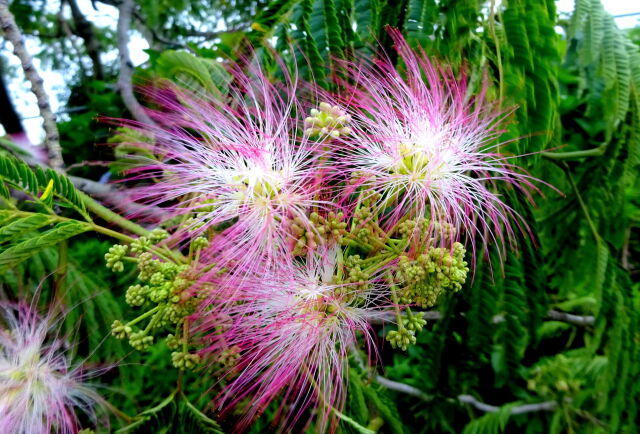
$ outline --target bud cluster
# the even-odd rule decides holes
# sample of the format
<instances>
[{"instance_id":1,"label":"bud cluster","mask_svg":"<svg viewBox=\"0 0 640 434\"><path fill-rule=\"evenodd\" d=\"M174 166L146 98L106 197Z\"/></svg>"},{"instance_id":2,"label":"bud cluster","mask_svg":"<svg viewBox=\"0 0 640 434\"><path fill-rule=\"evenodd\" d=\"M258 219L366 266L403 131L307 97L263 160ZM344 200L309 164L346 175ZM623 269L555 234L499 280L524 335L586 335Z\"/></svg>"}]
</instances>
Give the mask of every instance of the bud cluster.
<instances>
[{"instance_id":1,"label":"bud cluster","mask_svg":"<svg viewBox=\"0 0 640 434\"><path fill-rule=\"evenodd\" d=\"M318 137L323 138L328 136L334 138L338 138L342 136L351 134L351 129L348 125L351 120L350 115L345 114L343 110L338 106L331 106L329 103L321 102L318 109L312 109L309 116L304 120L305 134L310 137Z\"/></svg>"},{"instance_id":2,"label":"bud cluster","mask_svg":"<svg viewBox=\"0 0 640 434\"><path fill-rule=\"evenodd\" d=\"M361 291L365 291L369 283L370 276L363 269L362 261L363 261L359 255L352 255L347 257L345 261L345 265L348 273L346 279L344 279L345 283L352 284L354 290Z\"/></svg>"},{"instance_id":3,"label":"bud cluster","mask_svg":"<svg viewBox=\"0 0 640 434\"><path fill-rule=\"evenodd\" d=\"M415 259L411 259L407 256L400 256L396 276L400 289L399 295L403 303L412 304L425 308L434 306L442 293L446 291L459 291L465 281L469 269L464 259L465 250L461 243L454 243L453 249L431 247L426 253L420 255Z\"/></svg>"},{"instance_id":4,"label":"bud cluster","mask_svg":"<svg viewBox=\"0 0 640 434\"><path fill-rule=\"evenodd\" d=\"M128 287L124 299L132 308L141 309L142 313L132 320L126 323L120 320L115 320L112 325L112 335L119 339L127 338L130 345L135 349L141 351L148 350L153 343L155 335L162 334L164 330L175 329L177 334L181 333L184 318L193 313L200 299L189 291L196 278L192 267L186 264L177 264L157 256L154 249L168 237L167 231L156 229L146 237L141 237L132 242L130 247L123 245L114 245L105 256L107 267L115 271L122 271L124 260L136 263L138 273L137 278L138 282ZM187 352L188 345L184 337L178 339L172 334L166 334L167 346L177 350L176 341L184 350L175 352L171 358L175 366L182 369L191 369L199 363L199 356ZM196 251L207 246L208 242L204 237L197 237L192 241L191 250ZM145 324L144 328L139 326Z\"/></svg>"},{"instance_id":5,"label":"bud cluster","mask_svg":"<svg viewBox=\"0 0 640 434\"><path fill-rule=\"evenodd\" d=\"M572 396L580 392L583 385L580 379L576 378L576 366L572 363L570 359L562 355L559 355L555 357L544 361L530 370L530 377L527 382L527 388L532 391L537 393L541 398L557 400L559 396Z\"/></svg>"},{"instance_id":6,"label":"bud cluster","mask_svg":"<svg viewBox=\"0 0 640 434\"><path fill-rule=\"evenodd\" d=\"M312 212L309 216L308 223L305 225L299 217L294 218L291 224L291 231L296 239L296 243L293 252L293 256L299 256L315 250L319 245L334 244L340 244L347 232L346 230L347 224L344 220L344 213L329 212L325 218L317 212Z\"/></svg>"}]
</instances>

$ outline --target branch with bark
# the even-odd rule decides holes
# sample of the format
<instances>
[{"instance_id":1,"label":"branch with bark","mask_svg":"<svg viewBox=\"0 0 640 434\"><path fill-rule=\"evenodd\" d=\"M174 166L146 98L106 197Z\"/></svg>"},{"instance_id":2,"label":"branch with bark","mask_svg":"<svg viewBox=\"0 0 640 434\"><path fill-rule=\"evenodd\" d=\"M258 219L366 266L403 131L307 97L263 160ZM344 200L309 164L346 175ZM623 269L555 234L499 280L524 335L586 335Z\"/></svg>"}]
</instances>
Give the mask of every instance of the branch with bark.
<instances>
[{"instance_id":1,"label":"branch with bark","mask_svg":"<svg viewBox=\"0 0 640 434\"><path fill-rule=\"evenodd\" d=\"M587 327L592 326L595 322L595 317L590 315L585 315L585 316L567 313L554 310L549 310L544 318L551 320L565 322L579 326ZM442 314L437 311L426 311L422 312L424 320L442 320ZM396 318L395 312L389 312L387 316L383 316L371 322L374 324L381 324L385 322L393 322ZM495 325L504 321L504 316L500 315L497 315L491 319Z\"/></svg>"},{"instance_id":2,"label":"branch with bark","mask_svg":"<svg viewBox=\"0 0 640 434\"><path fill-rule=\"evenodd\" d=\"M94 78L98 80L104 80L104 74L101 60L100 58L101 46L100 42L96 36L93 25L82 13L76 1L77 0L66 0L66 3L70 5L71 13L75 26L74 33L83 39L86 51L92 62Z\"/></svg>"},{"instance_id":3,"label":"branch with bark","mask_svg":"<svg viewBox=\"0 0 640 434\"><path fill-rule=\"evenodd\" d=\"M435 397L427 394L418 388L380 376L376 376L375 381L381 385L391 390L418 398L424 401L428 402L432 401ZM558 406L557 401L545 401L543 402L519 405L511 408L510 415L516 415L544 411L554 411ZM501 407L488 404L481 401L471 395L465 394L456 396L456 401L462 404L468 404L480 411L489 413L498 412Z\"/></svg>"},{"instance_id":4,"label":"branch with bark","mask_svg":"<svg viewBox=\"0 0 640 434\"><path fill-rule=\"evenodd\" d=\"M50 167L62 171L64 164L55 115L51 109L48 96L44 88L43 81L33 63L33 59L26 49L23 36L15 21L13 14L9 10L8 0L0 0L0 26L4 34L4 38L12 44L14 49L13 52L19 59L24 72L31 85L31 90L36 97L40 113L43 119L43 124L45 132L45 145L47 149Z\"/></svg>"},{"instance_id":5,"label":"branch with bark","mask_svg":"<svg viewBox=\"0 0 640 434\"><path fill-rule=\"evenodd\" d=\"M129 41L129 33L132 17L134 5L133 0L124 0L118 5L119 15L117 26L117 44L119 52L120 70L117 84L120 94L125 105L128 110L136 120L142 123L151 125L155 124L151 118L146 114L144 109L135 97L132 80L134 67L131 61L128 45Z\"/></svg>"}]
</instances>

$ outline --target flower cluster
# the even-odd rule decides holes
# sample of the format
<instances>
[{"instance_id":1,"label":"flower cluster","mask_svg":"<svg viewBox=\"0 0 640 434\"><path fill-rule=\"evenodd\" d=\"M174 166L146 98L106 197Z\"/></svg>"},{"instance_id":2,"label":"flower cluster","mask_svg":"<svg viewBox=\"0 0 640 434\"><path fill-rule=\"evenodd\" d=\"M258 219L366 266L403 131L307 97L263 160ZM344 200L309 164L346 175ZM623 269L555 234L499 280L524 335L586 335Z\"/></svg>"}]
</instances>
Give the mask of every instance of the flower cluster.
<instances>
[{"instance_id":1,"label":"flower cluster","mask_svg":"<svg viewBox=\"0 0 640 434\"><path fill-rule=\"evenodd\" d=\"M497 181L509 183L528 195L528 189L533 187L529 176L510 162L510 157L498 153L503 121L508 114L486 100L485 89L472 98L464 77L457 79L451 70L433 63L422 51L414 52L396 29L390 31L404 67L403 74L386 58L370 66L349 65L345 68L355 83L346 93L356 104L351 104L352 134L345 140L346 150L341 156L352 178L351 184L357 186L362 196L381 195L374 210L383 216L384 228L392 227L408 215L412 218L427 217L432 231L439 224L449 224L475 247L475 240L502 244L513 237L512 221L519 218L511 208L501 200L494 188Z\"/></svg>"},{"instance_id":2,"label":"flower cluster","mask_svg":"<svg viewBox=\"0 0 640 434\"><path fill-rule=\"evenodd\" d=\"M254 273L244 274L233 291L233 302L228 304L229 290L224 284L218 286L215 296L206 301L208 305L201 314L201 328L208 333L208 345L203 351L203 355L212 355L217 358L224 357L230 348L236 349L234 372L238 373L216 400L223 410L249 397L253 404L247 408L242 423L249 423L274 399L284 392L281 408L286 421L296 421L306 408L314 403L320 406L318 426L323 428L329 421L330 412L344 404L345 390L342 379L348 349L356 344L358 334L373 345L370 321L380 316L383 308L389 306L384 288L371 278L367 291L361 291L357 285L337 278L339 250L337 246L328 250L322 250L308 256L305 263L292 261L275 268L258 270ZM210 313L221 303L227 304L222 314L214 316Z\"/></svg>"},{"instance_id":3,"label":"flower cluster","mask_svg":"<svg viewBox=\"0 0 640 434\"><path fill-rule=\"evenodd\" d=\"M183 369L192 368L199 362L199 357L189 351L189 336L185 329L186 317L194 312L201 298L190 290L196 279L193 264L179 263L167 258L168 251L161 244L169 234L161 229L156 229L146 237L140 237L131 243L130 256L126 245L114 245L105 256L107 267L117 271L124 271L124 261L136 263L138 282L126 289L125 300L133 308L139 309L143 312L132 320L125 323L117 319L111 324L112 335L119 339L128 339L129 344L138 351L146 351L153 344L155 335L170 330L166 333L167 345L173 350L172 361L175 367ZM190 250L191 255L199 256L202 249L208 245L207 240L197 236L191 241ZM139 326L144 323L144 328Z\"/></svg>"},{"instance_id":4,"label":"flower cluster","mask_svg":"<svg viewBox=\"0 0 640 434\"><path fill-rule=\"evenodd\" d=\"M170 331L166 345L175 350L171 357L177 368L213 369L218 377L215 405L224 413L239 405L243 407L242 428L263 412L267 405L279 399L281 423L297 422L316 414L315 428L334 430L345 399L344 377L349 349L365 344L371 360L376 360L371 321L384 319L386 311L395 313L397 329L386 332L391 346L406 350L426 324L422 314L410 308L432 308L444 293L459 291L467 278L466 246L512 239L515 214L494 189L499 180L527 191L531 181L494 148L505 115L485 100L484 91L470 99L465 79L457 79L450 70L433 64L424 53L411 51L399 34L391 32L406 70L401 74L387 58L371 64L344 66L352 87L344 89L349 99L323 94L328 100L310 109L298 99L295 79L287 78L283 86L272 85L259 67L251 66L244 72L235 66L228 99L209 99L172 86L150 92L162 110L150 113L157 125L129 124L143 140L135 146L146 148L153 161L134 169L131 178L145 181L136 191L148 206L163 206L174 217L166 225L172 236L144 237L128 246L114 246L105 257L109 268L122 272L127 261L137 263L139 282L127 289L126 302L145 312L131 322L114 322L113 335L128 338L133 348L144 349L153 343L153 330ZM189 254L177 258L168 254L168 246ZM144 330L134 327L148 318Z\"/></svg>"},{"instance_id":5,"label":"flower cluster","mask_svg":"<svg viewBox=\"0 0 640 434\"><path fill-rule=\"evenodd\" d=\"M73 365L71 358L71 353L64 339L57 337L56 322L52 316L42 317L28 304L12 304L2 303L0 307L0 427L3 432L21 434L74 433L81 429L80 422L76 414L76 409L95 419L92 407L102 399L85 381L94 374L83 370L82 365Z\"/></svg>"}]
</instances>

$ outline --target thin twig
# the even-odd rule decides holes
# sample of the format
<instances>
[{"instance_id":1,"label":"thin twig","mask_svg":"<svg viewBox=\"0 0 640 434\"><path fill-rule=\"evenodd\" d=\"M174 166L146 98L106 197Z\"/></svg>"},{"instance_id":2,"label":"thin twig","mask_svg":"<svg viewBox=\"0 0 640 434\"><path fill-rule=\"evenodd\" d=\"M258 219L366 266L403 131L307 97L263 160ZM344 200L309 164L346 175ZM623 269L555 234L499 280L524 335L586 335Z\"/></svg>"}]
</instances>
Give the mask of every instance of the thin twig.
<instances>
[{"instance_id":1,"label":"thin twig","mask_svg":"<svg viewBox=\"0 0 640 434\"><path fill-rule=\"evenodd\" d=\"M94 77L97 80L104 80L104 74L100 56L101 44L99 39L97 38L93 24L82 13L76 1L77 0L66 0L66 1L70 7L75 26L75 32L79 37L83 39L86 51L92 62Z\"/></svg>"},{"instance_id":2,"label":"thin twig","mask_svg":"<svg viewBox=\"0 0 640 434\"><path fill-rule=\"evenodd\" d=\"M543 402L530 404L525 404L513 407L509 410L511 415L516 415L544 411L553 411L558 407L558 403L555 401L547 401ZM480 401L471 395L459 395L457 398L459 402L470 405L479 410L485 412L498 412L501 408L501 407L490 405Z\"/></svg>"},{"instance_id":3,"label":"thin twig","mask_svg":"<svg viewBox=\"0 0 640 434\"><path fill-rule=\"evenodd\" d=\"M26 49L23 37L8 6L8 0L0 0L0 26L4 34L4 38L12 44L14 49L14 53L19 59L26 77L31 84L31 89L36 97L46 136L45 143L48 153L49 163L52 168L62 171L64 164L55 115L51 109L48 96L43 85L43 81L33 63L33 59Z\"/></svg>"},{"instance_id":4,"label":"thin twig","mask_svg":"<svg viewBox=\"0 0 640 434\"><path fill-rule=\"evenodd\" d=\"M119 16L117 26L117 44L119 52L120 70L117 84L123 101L127 109L136 120L142 123L150 125L156 125L153 121L145 112L142 106L135 97L133 89L133 65L131 61L128 45L129 41L129 32L132 16L134 4L133 0L123 0L119 6Z\"/></svg>"},{"instance_id":5,"label":"thin twig","mask_svg":"<svg viewBox=\"0 0 640 434\"><path fill-rule=\"evenodd\" d=\"M584 326L592 326L595 322L595 317L590 315L584 316L567 313L553 310L550 310L546 316L549 319L570 323L575 325Z\"/></svg>"},{"instance_id":6,"label":"thin twig","mask_svg":"<svg viewBox=\"0 0 640 434\"><path fill-rule=\"evenodd\" d=\"M429 395L417 388L403 383L391 380L381 376L376 376L376 382L385 387L391 390L412 396L428 402L433 400L434 396ZM510 415L516 415L542 411L554 411L558 406L557 401L546 401L544 402L520 405L511 408ZM478 410L489 413L497 412L502 408L500 407L488 404L480 401L472 395L458 395L456 399L459 403L471 405Z\"/></svg>"},{"instance_id":7,"label":"thin twig","mask_svg":"<svg viewBox=\"0 0 640 434\"><path fill-rule=\"evenodd\" d=\"M541 153L543 157L552 160L574 160L589 157L595 157L604 155L606 151L607 144L606 143L592 149L576 151L564 152L543 152Z\"/></svg>"},{"instance_id":8,"label":"thin twig","mask_svg":"<svg viewBox=\"0 0 640 434\"><path fill-rule=\"evenodd\" d=\"M549 310L545 317L552 320L565 322L580 326L592 326L595 322L595 317L590 315L577 315L553 310ZM371 324L382 324L388 322L393 322L395 319L395 312L388 312L387 314L378 316L379 317L371 321ZM442 320L442 313L437 311L426 311L424 312L418 312L426 320ZM498 314L492 318L492 324L499 324L505 320L504 315Z\"/></svg>"},{"instance_id":9,"label":"thin twig","mask_svg":"<svg viewBox=\"0 0 640 434\"><path fill-rule=\"evenodd\" d=\"M375 381L381 385L389 389L412 396L416 397L428 402L434 399L434 397L425 393L417 388L400 382L394 381L379 375L375 377Z\"/></svg>"}]
</instances>

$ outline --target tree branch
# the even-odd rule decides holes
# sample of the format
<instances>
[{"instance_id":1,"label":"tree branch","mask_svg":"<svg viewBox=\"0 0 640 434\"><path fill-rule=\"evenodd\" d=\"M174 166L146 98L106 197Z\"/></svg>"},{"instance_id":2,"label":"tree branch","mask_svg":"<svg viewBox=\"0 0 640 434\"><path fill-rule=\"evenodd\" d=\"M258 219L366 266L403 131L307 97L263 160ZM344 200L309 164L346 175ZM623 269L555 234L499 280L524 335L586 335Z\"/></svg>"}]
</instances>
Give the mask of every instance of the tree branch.
<instances>
[{"instance_id":1,"label":"tree branch","mask_svg":"<svg viewBox=\"0 0 640 434\"><path fill-rule=\"evenodd\" d=\"M377 383L391 390L412 396L428 402L433 400L434 396L429 395L417 388L400 382L394 381L378 375L375 379ZM542 411L554 411L558 406L557 401L547 401L539 403L525 404L511 408L510 415L516 415ZM501 407L488 404L480 401L471 395L462 394L456 397L457 402L470 405L479 410L484 412L491 413L499 411Z\"/></svg>"},{"instance_id":2,"label":"tree branch","mask_svg":"<svg viewBox=\"0 0 640 434\"><path fill-rule=\"evenodd\" d=\"M375 381L381 385L389 389L405 394L416 397L428 402L433 400L434 397L425 393L419 389L409 385L399 382L388 379L379 375L375 376Z\"/></svg>"},{"instance_id":3,"label":"tree branch","mask_svg":"<svg viewBox=\"0 0 640 434\"><path fill-rule=\"evenodd\" d=\"M582 316L563 312L551 310L547 313L546 317L553 320L567 322L575 325L584 326L592 326L595 322L595 316Z\"/></svg>"},{"instance_id":4,"label":"tree branch","mask_svg":"<svg viewBox=\"0 0 640 434\"><path fill-rule=\"evenodd\" d=\"M73 20L75 24L75 33L83 39L86 51L92 62L93 68L94 78L98 80L103 80L104 76L100 55L101 44L95 34L93 25L82 13L75 0L66 0L70 7Z\"/></svg>"},{"instance_id":5,"label":"tree branch","mask_svg":"<svg viewBox=\"0 0 640 434\"><path fill-rule=\"evenodd\" d=\"M582 316L553 310L549 310L545 316L547 319L565 322L584 327L590 326L595 323L595 317L590 315ZM370 322L373 324L381 324L385 322L393 322L395 319L395 312L390 312L381 317ZM426 311L421 313L423 314L423 318L427 320L442 320L442 314L437 311ZM496 315L492 320L495 325L504 321L504 316L500 315Z\"/></svg>"},{"instance_id":6,"label":"tree branch","mask_svg":"<svg viewBox=\"0 0 640 434\"><path fill-rule=\"evenodd\" d=\"M558 403L555 401L546 401L544 402L529 404L525 404L511 408L510 415L516 415L544 411L553 411L558 407ZM501 407L490 405L482 402L470 395L459 395L457 398L459 402L470 405L479 410L485 412L495 412L499 411Z\"/></svg>"},{"instance_id":7,"label":"tree branch","mask_svg":"<svg viewBox=\"0 0 640 434\"><path fill-rule=\"evenodd\" d=\"M124 103L126 107L134 118L138 121L145 124L151 125L155 124L151 118L145 113L144 109L137 100L134 94L132 81L133 77L133 66L130 57L128 45L129 41L129 32L134 4L132 0L123 0L119 6L119 16L117 26L117 44L119 52L120 70L117 84Z\"/></svg>"},{"instance_id":8,"label":"tree branch","mask_svg":"<svg viewBox=\"0 0 640 434\"><path fill-rule=\"evenodd\" d=\"M14 17L9 10L8 0L0 0L0 26L3 30L5 39L13 45L14 49L14 53L19 59L26 77L31 84L31 89L37 99L39 109L43 120L43 124L46 136L45 143L48 153L49 163L52 168L62 171L64 165L55 116L51 109L48 96L43 85L43 81L35 67L32 58L26 49L23 36L15 21Z\"/></svg>"}]
</instances>

